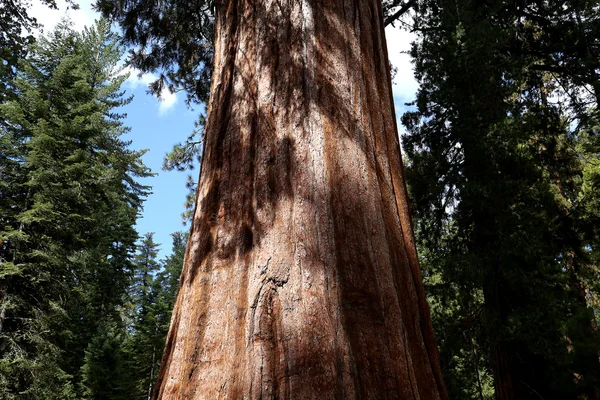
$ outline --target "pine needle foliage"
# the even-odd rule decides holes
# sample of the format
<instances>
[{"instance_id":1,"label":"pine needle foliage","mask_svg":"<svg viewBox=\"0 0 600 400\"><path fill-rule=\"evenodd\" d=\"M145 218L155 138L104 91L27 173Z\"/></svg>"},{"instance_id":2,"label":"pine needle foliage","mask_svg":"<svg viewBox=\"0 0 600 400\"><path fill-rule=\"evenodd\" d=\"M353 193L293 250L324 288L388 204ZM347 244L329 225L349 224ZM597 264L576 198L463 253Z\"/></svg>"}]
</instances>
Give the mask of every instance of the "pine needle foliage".
<instances>
[{"instance_id":1,"label":"pine needle foliage","mask_svg":"<svg viewBox=\"0 0 600 400\"><path fill-rule=\"evenodd\" d=\"M151 174L141 161L142 152L132 150L122 136L128 132L118 108L128 103L120 88L126 78L117 66L124 49L107 21L101 20L81 34L74 32L64 20L55 30L32 46L28 57L20 62L14 82L15 99L0 105L3 122L1 146L8 150L0 159L2 186L2 209L0 217L0 293L1 314L0 343L1 365L0 398L67 399L77 395L88 345L104 319L119 321L118 306L126 289L136 234L134 224L149 188L138 183L138 179Z\"/></svg>"},{"instance_id":2,"label":"pine needle foliage","mask_svg":"<svg viewBox=\"0 0 600 400\"><path fill-rule=\"evenodd\" d=\"M128 353L128 369L131 374L132 391L130 393L130 399L148 399L158 377L158 373L177 293L179 288L179 278L183 264L183 259L188 236L178 231L172 235L173 239L172 252L167 258L161 261L157 261L157 250L159 245L154 242L152 233L145 234L139 242L138 249L134 262L134 278L130 287L129 303L130 305L128 318L131 322L125 347Z\"/></svg>"}]
</instances>

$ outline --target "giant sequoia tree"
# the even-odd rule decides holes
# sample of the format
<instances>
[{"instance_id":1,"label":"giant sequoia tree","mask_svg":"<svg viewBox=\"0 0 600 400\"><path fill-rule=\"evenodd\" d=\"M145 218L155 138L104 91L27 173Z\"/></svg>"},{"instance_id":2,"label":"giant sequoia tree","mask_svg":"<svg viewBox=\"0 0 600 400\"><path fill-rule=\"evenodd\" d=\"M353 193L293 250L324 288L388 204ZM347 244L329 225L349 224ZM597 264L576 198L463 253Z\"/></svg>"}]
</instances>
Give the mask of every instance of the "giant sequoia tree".
<instances>
[{"instance_id":1,"label":"giant sequoia tree","mask_svg":"<svg viewBox=\"0 0 600 400\"><path fill-rule=\"evenodd\" d=\"M383 25L381 1L310 0L270 1L216 1L213 74L197 203L178 296L154 398L166 399L195 398L273 398L306 399L360 398L446 399L415 248L403 177ZM136 15L136 6L128 2L110 11L126 22ZM147 9L161 16L159 3Z\"/></svg>"}]
</instances>

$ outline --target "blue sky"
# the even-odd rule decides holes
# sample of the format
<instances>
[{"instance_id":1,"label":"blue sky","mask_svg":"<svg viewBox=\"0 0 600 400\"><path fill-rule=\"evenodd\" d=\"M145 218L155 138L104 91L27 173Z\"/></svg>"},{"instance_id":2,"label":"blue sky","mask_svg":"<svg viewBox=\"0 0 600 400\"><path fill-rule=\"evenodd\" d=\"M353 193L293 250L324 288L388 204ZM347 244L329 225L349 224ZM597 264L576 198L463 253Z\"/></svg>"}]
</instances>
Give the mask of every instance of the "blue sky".
<instances>
[{"instance_id":1,"label":"blue sky","mask_svg":"<svg viewBox=\"0 0 600 400\"><path fill-rule=\"evenodd\" d=\"M155 242L162 243L161 250L161 256L168 254L171 248L171 242L170 233L180 230L187 230L190 226L184 227L182 223L181 215L187 191L185 185L188 173L162 170L162 165L165 154L176 143L184 141L193 128L197 113L189 110L181 99L167 109L161 110L161 106L155 98L145 93L146 87L139 85L127 90L135 94L134 101L123 109L127 114L126 124L132 128L129 138L132 142L132 147L139 150L149 149L143 158L145 164L155 172L157 176L145 179L144 183L152 186L152 194L147 198L142 215L137 224L137 229L140 234L148 232L155 232ZM198 174L198 170L192 171L194 175Z\"/></svg>"},{"instance_id":2,"label":"blue sky","mask_svg":"<svg viewBox=\"0 0 600 400\"><path fill-rule=\"evenodd\" d=\"M193 129L199 110L189 110L184 101L185 93L172 94L165 90L161 95L162 101L146 93L148 83L155 79L150 73L139 77L136 71L130 70L130 77L124 86L128 93L135 95L134 100L122 110L128 114L124 124L132 128L128 137L134 149L148 149L143 160L157 175L142 182L152 186L152 193L146 201L142 215L137 224L138 233L155 232L155 242L161 243L161 258L171 253L171 232L190 229L182 225L181 214L184 210L184 203L187 192L185 185L187 178L187 172L163 171L162 166L164 156L176 143L184 141ZM397 117L401 116L405 109L404 103L412 101L418 85L414 78L409 56L402 52L408 50L414 36L398 29L387 27L386 32L390 61L398 70L393 86ZM57 0L59 10L50 10L38 1L34 0L30 12L44 27L45 32L50 31L66 14L73 21L75 29L81 30L86 25L91 25L98 16L91 8L92 0L75 0L80 5L80 10L67 10L65 0ZM199 171L195 169L192 173L196 179Z\"/></svg>"}]
</instances>

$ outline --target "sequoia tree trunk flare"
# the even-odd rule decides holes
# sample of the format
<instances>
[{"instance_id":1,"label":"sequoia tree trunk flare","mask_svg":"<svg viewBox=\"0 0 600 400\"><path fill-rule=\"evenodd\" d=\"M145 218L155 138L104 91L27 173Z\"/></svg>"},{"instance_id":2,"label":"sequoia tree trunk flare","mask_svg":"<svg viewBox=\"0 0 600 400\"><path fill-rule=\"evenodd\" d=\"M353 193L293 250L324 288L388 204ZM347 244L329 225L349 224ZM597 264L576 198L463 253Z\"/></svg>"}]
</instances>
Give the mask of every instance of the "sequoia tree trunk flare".
<instances>
[{"instance_id":1,"label":"sequoia tree trunk flare","mask_svg":"<svg viewBox=\"0 0 600 400\"><path fill-rule=\"evenodd\" d=\"M403 176L380 0L217 0L214 70L198 195L180 286L158 380L153 393L153 399L447 399L417 257Z\"/></svg>"}]
</instances>

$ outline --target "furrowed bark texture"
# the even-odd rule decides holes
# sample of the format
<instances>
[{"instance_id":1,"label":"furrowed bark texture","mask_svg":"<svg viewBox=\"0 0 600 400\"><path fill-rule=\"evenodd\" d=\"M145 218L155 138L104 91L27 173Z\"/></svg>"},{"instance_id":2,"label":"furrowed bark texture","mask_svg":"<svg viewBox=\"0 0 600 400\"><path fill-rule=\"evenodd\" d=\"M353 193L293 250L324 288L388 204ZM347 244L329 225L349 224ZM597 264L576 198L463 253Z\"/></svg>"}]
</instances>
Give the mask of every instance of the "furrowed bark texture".
<instances>
[{"instance_id":1,"label":"furrowed bark texture","mask_svg":"<svg viewBox=\"0 0 600 400\"><path fill-rule=\"evenodd\" d=\"M229 0L217 4L215 64L197 203L180 289L153 399L447 399L413 239L396 128L380 0Z\"/></svg>"}]
</instances>

